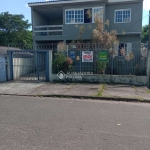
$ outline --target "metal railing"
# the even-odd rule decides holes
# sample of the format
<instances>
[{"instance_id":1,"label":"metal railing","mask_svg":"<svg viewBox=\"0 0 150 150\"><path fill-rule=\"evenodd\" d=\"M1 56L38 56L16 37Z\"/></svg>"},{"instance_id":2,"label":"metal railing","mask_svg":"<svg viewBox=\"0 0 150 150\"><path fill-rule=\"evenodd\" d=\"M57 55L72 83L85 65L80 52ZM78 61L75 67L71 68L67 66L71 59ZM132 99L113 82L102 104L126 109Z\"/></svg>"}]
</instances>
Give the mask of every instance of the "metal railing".
<instances>
[{"instance_id":1,"label":"metal railing","mask_svg":"<svg viewBox=\"0 0 150 150\"><path fill-rule=\"evenodd\" d=\"M77 44L72 44L68 45L68 47L67 51L63 51L63 55L72 59L73 63L67 70L66 67L66 63L65 65L58 69L67 72L71 72L89 74L93 74L97 75L101 74L116 75L129 75L146 76L146 72L147 64L146 65L147 57L147 49L145 49L141 48L141 44L139 43L131 43L130 45L130 49L124 49L125 52L122 54L121 49L116 50L115 48L108 48L104 45L103 44L89 43L75 43ZM89 56L92 55L93 60L87 59L87 61L83 61L84 57L88 57L86 54L87 51L90 55ZM53 72L57 74L58 70L56 67L58 65L54 65L56 66L53 66ZM62 51L57 49L57 50L54 55L54 60L57 59L56 53L60 53ZM106 55L104 56L105 58L107 54L107 58L103 60L102 55Z\"/></svg>"},{"instance_id":2,"label":"metal railing","mask_svg":"<svg viewBox=\"0 0 150 150\"><path fill-rule=\"evenodd\" d=\"M62 35L63 29L63 25L45 25L41 26L34 26L33 30L34 34L34 36L43 36L58 35Z\"/></svg>"}]
</instances>

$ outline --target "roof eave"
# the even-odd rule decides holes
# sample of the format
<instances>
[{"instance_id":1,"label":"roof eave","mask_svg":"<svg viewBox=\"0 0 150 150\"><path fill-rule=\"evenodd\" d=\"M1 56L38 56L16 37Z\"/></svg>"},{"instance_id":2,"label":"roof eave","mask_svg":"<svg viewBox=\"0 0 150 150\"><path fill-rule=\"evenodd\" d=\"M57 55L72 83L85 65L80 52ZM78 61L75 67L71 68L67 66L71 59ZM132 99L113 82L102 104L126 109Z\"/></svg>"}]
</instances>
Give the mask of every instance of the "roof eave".
<instances>
[{"instance_id":1,"label":"roof eave","mask_svg":"<svg viewBox=\"0 0 150 150\"><path fill-rule=\"evenodd\" d=\"M104 0L106 1L102 0L81 0L83 1L79 0L69 0L71 1L67 0L65 1L49 1L45 2L47 1L43 2L38 2L28 3L29 8L30 7L39 6L51 5L60 4L67 4L76 3L91 2L97 1L101 2L110 3L108 4L115 3L130 2L141 2L144 0L118 0L120 1L116 0Z\"/></svg>"},{"instance_id":2,"label":"roof eave","mask_svg":"<svg viewBox=\"0 0 150 150\"><path fill-rule=\"evenodd\" d=\"M46 2L32 3L28 3L29 8L30 7L39 6L51 5L60 4L65 4L78 3L89 2L100 1L104 1L102 0L81 0L83 1L79 0L74 0L70 1L62 1L50 2ZM109 0L105 0L107 1Z\"/></svg>"}]
</instances>

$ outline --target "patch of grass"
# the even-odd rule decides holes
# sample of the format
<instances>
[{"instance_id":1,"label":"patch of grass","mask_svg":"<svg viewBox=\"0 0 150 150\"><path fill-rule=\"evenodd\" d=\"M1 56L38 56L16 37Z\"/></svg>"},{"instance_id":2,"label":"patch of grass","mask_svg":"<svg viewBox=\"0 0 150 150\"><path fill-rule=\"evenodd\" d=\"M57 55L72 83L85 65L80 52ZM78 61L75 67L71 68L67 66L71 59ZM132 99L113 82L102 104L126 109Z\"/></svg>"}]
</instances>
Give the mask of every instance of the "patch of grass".
<instances>
[{"instance_id":1,"label":"patch of grass","mask_svg":"<svg viewBox=\"0 0 150 150\"><path fill-rule=\"evenodd\" d=\"M146 92L150 94L150 90L146 90L148 91Z\"/></svg>"},{"instance_id":2,"label":"patch of grass","mask_svg":"<svg viewBox=\"0 0 150 150\"><path fill-rule=\"evenodd\" d=\"M143 97L137 96L136 97L132 96L124 96L126 97L118 96L108 95L104 95L105 97L114 98L125 98L126 100L126 98L130 100L131 99L137 99L143 101L145 99Z\"/></svg>"},{"instance_id":3,"label":"patch of grass","mask_svg":"<svg viewBox=\"0 0 150 150\"><path fill-rule=\"evenodd\" d=\"M102 87L101 85L100 89L96 95L97 96L102 96L103 91L105 90L106 84L102 84Z\"/></svg>"},{"instance_id":4,"label":"patch of grass","mask_svg":"<svg viewBox=\"0 0 150 150\"><path fill-rule=\"evenodd\" d=\"M142 101L143 99L144 101L144 98L139 96L134 96L136 97L132 96L126 96L126 98L131 99L129 98L133 99L137 99Z\"/></svg>"},{"instance_id":5,"label":"patch of grass","mask_svg":"<svg viewBox=\"0 0 150 150\"><path fill-rule=\"evenodd\" d=\"M35 97L39 97L42 98L43 96L38 94L36 95L35 96Z\"/></svg>"}]
</instances>

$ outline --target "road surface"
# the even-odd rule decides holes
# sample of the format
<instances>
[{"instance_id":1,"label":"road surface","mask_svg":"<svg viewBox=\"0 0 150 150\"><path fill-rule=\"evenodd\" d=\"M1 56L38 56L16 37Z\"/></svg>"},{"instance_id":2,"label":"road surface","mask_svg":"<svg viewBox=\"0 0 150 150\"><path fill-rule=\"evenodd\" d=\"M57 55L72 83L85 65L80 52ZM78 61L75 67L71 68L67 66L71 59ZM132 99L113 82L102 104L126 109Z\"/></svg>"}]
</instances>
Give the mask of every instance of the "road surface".
<instances>
[{"instance_id":1,"label":"road surface","mask_svg":"<svg viewBox=\"0 0 150 150\"><path fill-rule=\"evenodd\" d=\"M0 95L0 150L150 150L150 104L134 103L118 102L98 101L90 100L68 99L30 97L8 96L4 96Z\"/></svg>"}]
</instances>

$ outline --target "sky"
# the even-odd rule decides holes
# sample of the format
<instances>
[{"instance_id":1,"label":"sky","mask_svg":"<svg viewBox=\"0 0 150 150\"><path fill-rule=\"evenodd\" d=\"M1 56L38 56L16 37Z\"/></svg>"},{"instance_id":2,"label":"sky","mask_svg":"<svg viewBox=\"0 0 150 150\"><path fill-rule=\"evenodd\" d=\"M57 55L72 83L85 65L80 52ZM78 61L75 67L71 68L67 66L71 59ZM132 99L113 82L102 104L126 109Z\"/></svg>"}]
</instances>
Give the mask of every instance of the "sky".
<instances>
[{"instance_id":1,"label":"sky","mask_svg":"<svg viewBox=\"0 0 150 150\"><path fill-rule=\"evenodd\" d=\"M12 14L23 14L25 16L25 20L29 20L29 23L31 23L31 11L30 6L29 8L27 4L30 2L46 1L48 0L1 0L0 7L0 14L1 12L5 12L7 11ZM149 22L149 16L148 16L150 8L150 0L144 0L143 9L143 19L142 24L143 26L148 24Z\"/></svg>"}]
</instances>

